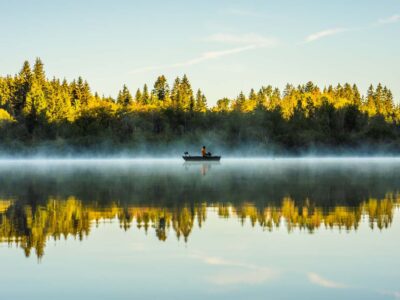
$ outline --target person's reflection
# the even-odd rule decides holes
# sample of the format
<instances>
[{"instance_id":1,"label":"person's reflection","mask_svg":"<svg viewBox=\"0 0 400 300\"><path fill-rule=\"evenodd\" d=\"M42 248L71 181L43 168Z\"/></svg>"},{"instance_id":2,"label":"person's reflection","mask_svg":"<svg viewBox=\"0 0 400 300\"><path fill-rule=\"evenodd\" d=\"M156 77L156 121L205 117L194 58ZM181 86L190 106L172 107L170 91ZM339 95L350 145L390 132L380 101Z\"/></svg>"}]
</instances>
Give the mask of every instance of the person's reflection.
<instances>
[{"instance_id":1,"label":"person's reflection","mask_svg":"<svg viewBox=\"0 0 400 300\"><path fill-rule=\"evenodd\" d=\"M201 175L205 176L207 172L208 172L211 167L211 165L209 164L202 164L201 169Z\"/></svg>"},{"instance_id":2,"label":"person's reflection","mask_svg":"<svg viewBox=\"0 0 400 300\"><path fill-rule=\"evenodd\" d=\"M198 164L200 163L195 163L185 162L184 164L185 170L189 170L190 167L197 168L198 168L200 164L200 173L203 177L204 176L211 170L211 163L204 163Z\"/></svg>"}]
</instances>

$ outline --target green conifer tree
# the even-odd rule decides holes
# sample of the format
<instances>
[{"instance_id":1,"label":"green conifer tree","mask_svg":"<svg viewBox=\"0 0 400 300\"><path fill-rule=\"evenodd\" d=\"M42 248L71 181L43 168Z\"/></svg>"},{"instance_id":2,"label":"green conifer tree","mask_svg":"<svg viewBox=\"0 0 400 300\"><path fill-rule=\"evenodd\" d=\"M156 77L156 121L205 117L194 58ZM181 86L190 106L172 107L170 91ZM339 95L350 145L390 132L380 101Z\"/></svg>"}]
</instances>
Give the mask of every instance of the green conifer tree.
<instances>
[{"instance_id":1,"label":"green conifer tree","mask_svg":"<svg viewBox=\"0 0 400 300\"><path fill-rule=\"evenodd\" d=\"M180 94L181 100L180 98L181 105L183 110L189 110L193 96L193 92L191 86L191 85L186 74L183 77L179 87Z\"/></svg>"},{"instance_id":2,"label":"green conifer tree","mask_svg":"<svg viewBox=\"0 0 400 300\"><path fill-rule=\"evenodd\" d=\"M32 80L32 74L29 62L25 61L21 70L18 75L15 79L16 86L16 90L13 98L12 101L14 116L18 116L21 112L25 105L27 95L31 88Z\"/></svg>"},{"instance_id":3,"label":"green conifer tree","mask_svg":"<svg viewBox=\"0 0 400 300\"><path fill-rule=\"evenodd\" d=\"M117 103L123 106L127 106L133 102L133 98L131 95L129 90L126 85L123 85L123 89L120 91L119 91L117 99Z\"/></svg>"},{"instance_id":4,"label":"green conifer tree","mask_svg":"<svg viewBox=\"0 0 400 300\"><path fill-rule=\"evenodd\" d=\"M207 109L206 97L202 93L200 89L198 89L196 95L195 106L195 110L198 112L205 112Z\"/></svg>"},{"instance_id":5,"label":"green conifer tree","mask_svg":"<svg viewBox=\"0 0 400 300\"><path fill-rule=\"evenodd\" d=\"M135 94L135 102L138 103L142 103L142 94L139 88L138 88Z\"/></svg>"},{"instance_id":6,"label":"green conifer tree","mask_svg":"<svg viewBox=\"0 0 400 300\"><path fill-rule=\"evenodd\" d=\"M25 118L28 131L32 133L37 124L45 118L45 112L47 108L47 102L45 97L45 93L44 93L40 84L35 79L32 82L31 88L27 95L25 105L23 109L23 114Z\"/></svg>"},{"instance_id":7,"label":"green conifer tree","mask_svg":"<svg viewBox=\"0 0 400 300\"><path fill-rule=\"evenodd\" d=\"M160 75L162 76L159 76L154 84L154 87L152 93L156 96L159 101L162 101L167 100L165 99L169 97L169 87L166 79L164 75Z\"/></svg>"},{"instance_id":8,"label":"green conifer tree","mask_svg":"<svg viewBox=\"0 0 400 300\"><path fill-rule=\"evenodd\" d=\"M147 84L145 84L143 88L143 91L141 99L142 104L145 105L150 104L150 97Z\"/></svg>"}]
</instances>

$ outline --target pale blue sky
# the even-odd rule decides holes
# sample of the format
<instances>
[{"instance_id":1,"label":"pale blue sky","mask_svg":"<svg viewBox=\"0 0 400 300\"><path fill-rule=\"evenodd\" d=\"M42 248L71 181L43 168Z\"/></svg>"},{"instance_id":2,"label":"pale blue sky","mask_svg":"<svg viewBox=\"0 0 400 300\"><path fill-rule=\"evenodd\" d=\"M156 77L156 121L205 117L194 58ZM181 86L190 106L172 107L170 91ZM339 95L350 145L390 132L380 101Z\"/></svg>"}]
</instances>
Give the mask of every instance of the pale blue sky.
<instances>
[{"instance_id":1,"label":"pale blue sky","mask_svg":"<svg viewBox=\"0 0 400 300\"><path fill-rule=\"evenodd\" d=\"M165 74L171 83L177 75L187 74L194 88L202 87L211 104L223 96L235 97L241 90L247 92L252 87L257 88L269 84L282 88L287 82L298 84L311 80L320 85L349 81L357 83L364 94L368 84L381 82L391 88L396 98L400 98L400 0L346 0L324 1L311 0L255 1L98 1L12 1L0 0L1 33L0 38L0 75L17 73L25 59L32 61L38 56L44 61L48 77L65 77L70 80L80 75L88 80L93 90L102 94L115 96L124 83L133 91L145 83L152 85L157 75Z\"/></svg>"}]
</instances>

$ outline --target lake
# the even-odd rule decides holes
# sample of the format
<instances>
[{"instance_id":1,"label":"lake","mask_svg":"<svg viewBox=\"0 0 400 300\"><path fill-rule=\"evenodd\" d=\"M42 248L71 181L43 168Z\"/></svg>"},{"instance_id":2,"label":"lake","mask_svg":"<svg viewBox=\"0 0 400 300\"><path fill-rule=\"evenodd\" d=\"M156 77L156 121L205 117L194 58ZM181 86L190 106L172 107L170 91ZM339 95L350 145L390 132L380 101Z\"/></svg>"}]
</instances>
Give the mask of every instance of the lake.
<instances>
[{"instance_id":1,"label":"lake","mask_svg":"<svg viewBox=\"0 0 400 300\"><path fill-rule=\"evenodd\" d=\"M227 159L217 163L184 163L180 160L126 160L122 159L62 160L0 160L0 277L1 299L375 299L400 299L400 264L398 260L400 251L400 158L314 158L278 159Z\"/></svg>"}]
</instances>

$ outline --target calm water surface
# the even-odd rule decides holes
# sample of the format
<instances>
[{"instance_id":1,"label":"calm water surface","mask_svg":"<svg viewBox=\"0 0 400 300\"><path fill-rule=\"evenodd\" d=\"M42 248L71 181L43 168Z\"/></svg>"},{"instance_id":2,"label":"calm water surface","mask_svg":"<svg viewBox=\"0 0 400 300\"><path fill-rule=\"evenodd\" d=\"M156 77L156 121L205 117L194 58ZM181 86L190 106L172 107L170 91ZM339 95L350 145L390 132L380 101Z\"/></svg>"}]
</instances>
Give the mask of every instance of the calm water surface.
<instances>
[{"instance_id":1,"label":"calm water surface","mask_svg":"<svg viewBox=\"0 0 400 300\"><path fill-rule=\"evenodd\" d=\"M305 159L225 160L218 164L185 164L178 160L104 160L0 161L0 299L277 299L400 299L400 213L400 158L377 159Z\"/></svg>"}]
</instances>

